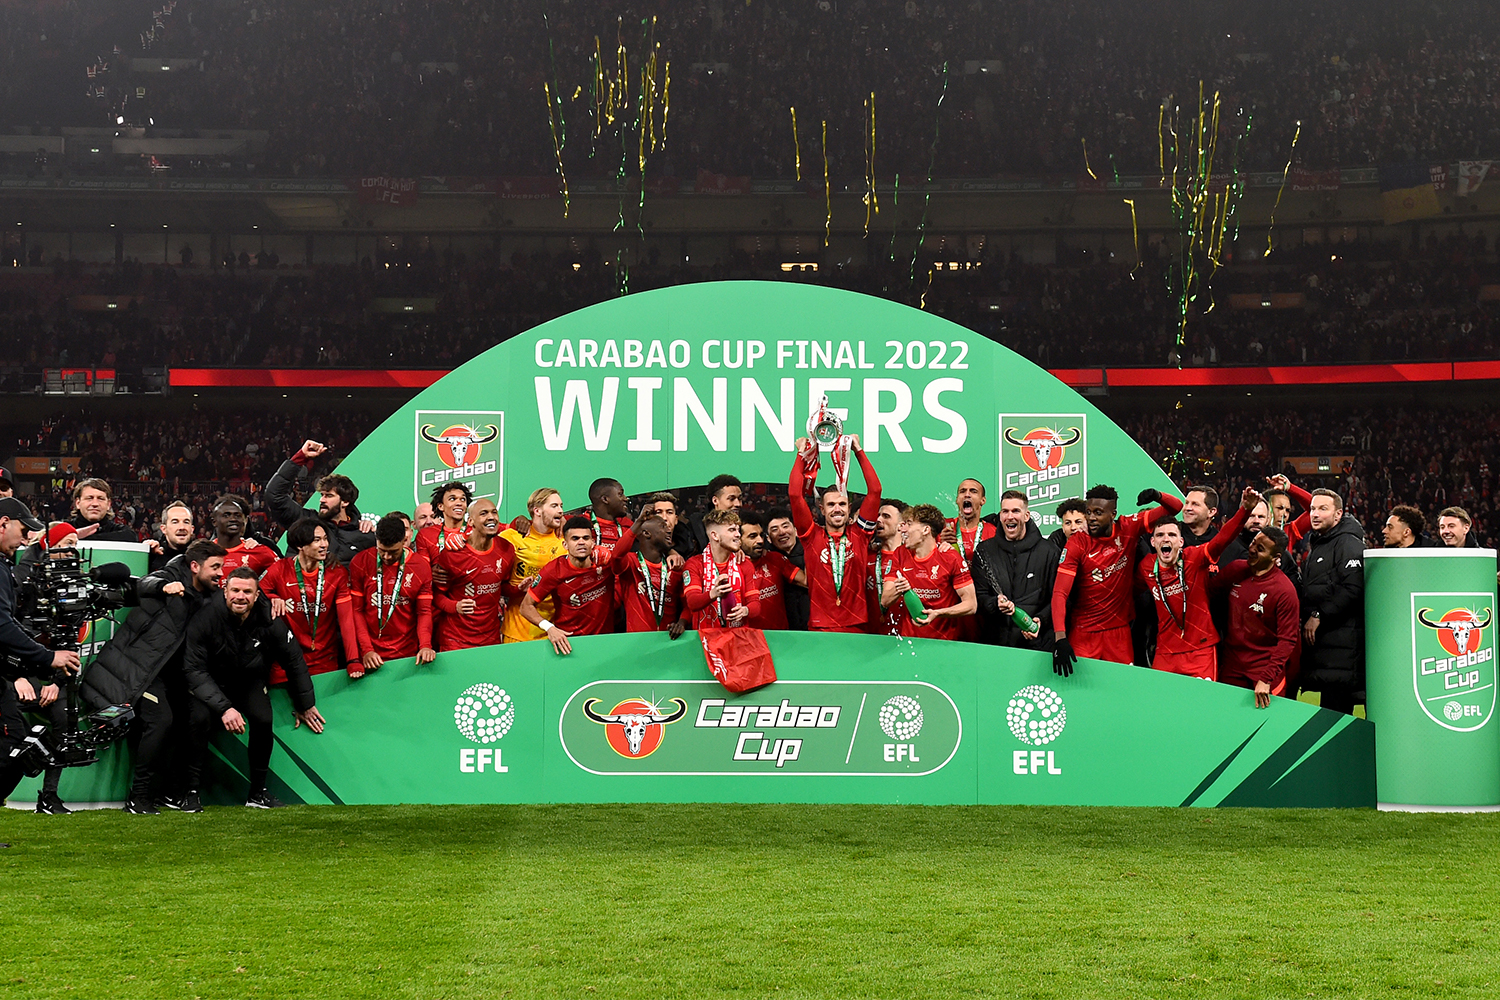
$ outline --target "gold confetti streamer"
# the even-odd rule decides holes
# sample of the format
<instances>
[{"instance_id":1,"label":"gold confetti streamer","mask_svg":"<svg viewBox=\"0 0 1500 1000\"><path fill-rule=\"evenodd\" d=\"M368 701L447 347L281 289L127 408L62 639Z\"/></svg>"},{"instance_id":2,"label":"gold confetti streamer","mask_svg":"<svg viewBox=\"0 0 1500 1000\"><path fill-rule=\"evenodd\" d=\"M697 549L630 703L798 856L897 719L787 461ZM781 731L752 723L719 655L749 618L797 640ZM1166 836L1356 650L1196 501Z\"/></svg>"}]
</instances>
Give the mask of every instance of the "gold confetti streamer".
<instances>
[{"instance_id":1,"label":"gold confetti streamer","mask_svg":"<svg viewBox=\"0 0 1500 1000\"><path fill-rule=\"evenodd\" d=\"M794 142L794 149L796 180L801 182L800 140L798 135L796 111L795 106L791 106L790 111L792 131Z\"/></svg>"}]
</instances>

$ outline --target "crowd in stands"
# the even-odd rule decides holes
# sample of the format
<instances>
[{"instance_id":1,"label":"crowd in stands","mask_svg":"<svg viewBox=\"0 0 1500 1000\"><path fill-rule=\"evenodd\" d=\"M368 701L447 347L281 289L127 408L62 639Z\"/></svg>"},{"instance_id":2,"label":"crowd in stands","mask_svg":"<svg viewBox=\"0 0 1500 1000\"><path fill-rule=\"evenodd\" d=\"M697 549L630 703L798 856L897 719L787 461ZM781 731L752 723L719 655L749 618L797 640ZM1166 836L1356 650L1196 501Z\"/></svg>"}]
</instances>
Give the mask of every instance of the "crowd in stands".
<instances>
[{"instance_id":1,"label":"crowd in stands","mask_svg":"<svg viewBox=\"0 0 1500 1000\"><path fill-rule=\"evenodd\" d=\"M829 169L839 178L862 174L870 128L866 100L876 97L876 166L881 176L925 177L937 127L942 171L951 177L1017 172L1083 173L1085 141L1095 170L1152 173L1159 165L1158 123L1164 106L1190 118L1202 89L1221 98L1221 150L1249 128L1238 158L1245 168L1280 169L1300 123L1296 160L1316 166L1465 158L1500 149L1500 30L1466 6L1405 0L1376 5L1345 0L1315 6L1276 0L1184 10L1165 0L985 4L976 0L758 0L638 4L323 0L222 0L181 4L157 26L130 5L3 0L0 15L6 66L0 97L16 125L113 125L116 110L132 122L181 129L261 129L271 133L259 172L334 174L547 174L556 168L543 83L558 95L564 163L576 175L612 176L620 167L618 132L592 140L595 38L608 75L623 44L632 94L653 39L671 65L665 152L654 157L646 173L690 177L698 170L791 177L796 153L788 108L797 106L803 167L821 160L821 122L827 120ZM199 61L177 73L130 73L129 59L146 55Z\"/></svg>"},{"instance_id":2,"label":"crowd in stands","mask_svg":"<svg viewBox=\"0 0 1500 1000\"><path fill-rule=\"evenodd\" d=\"M908 260L786 274L775 256L735 252L722 262L699 269L652 255L623 275L631 291L718 278L773 278L811 281L923 305L1047 367L1337 363L1487 358L1500 351L1495 305L1480 293L1500 281L1500 265L1482 235L1430 240L1417 251L1396 242L1302 247L1220 268L1212 289L1213 309L1195 305L1182 346L1163 259L1122 260L1101 249L1059 248L1058 264L1032 264L990 248L972 269L911 274ZM61 263L48 270L0 274L0 332L11 346L6 361L34 369L45 366L415 367L448 369L541 322L620 294L622 273L592 246L577 251L473 260L432 251L354 265L264 271L249 259L230 268L125 265L98 271ZM1297 308L1258 309L1262 296L1284 291L1304 296ZM376 303L433 300L431 312L377 312ZM98 310L99 295L119 296L119 309ZM73 307L76 296L94 296L95 312ZM1239 294L1250 294L1249 307L1233 305Z\"/></svg>"}]
</instances>

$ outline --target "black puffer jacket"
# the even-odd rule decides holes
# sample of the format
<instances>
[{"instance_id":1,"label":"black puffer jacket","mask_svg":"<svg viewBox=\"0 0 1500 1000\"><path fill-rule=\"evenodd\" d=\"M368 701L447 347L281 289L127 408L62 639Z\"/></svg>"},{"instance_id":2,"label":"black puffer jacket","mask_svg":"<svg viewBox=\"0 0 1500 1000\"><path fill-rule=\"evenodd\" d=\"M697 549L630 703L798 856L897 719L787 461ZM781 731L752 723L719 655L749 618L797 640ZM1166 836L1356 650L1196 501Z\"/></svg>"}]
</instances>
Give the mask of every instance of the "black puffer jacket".
<instances>
[{"instance_id":1,"label":"black puffer jacket","mask_svg":"<svg viewBox=\"0 0 1500 1000\"><path fill-rule=\"evenodd\" d=\"M1042 535L1035 523L1028 521L1022 538L1014 542L1007 540L1002 532L978 544L971 570L980 615L982 640L991 644L1050 651L1053 647L1055 630L1051 618L1051 600L1061 551ZM1012 618L999 612L997 589L1042 624L1038 639L1027 641Z\"/></svg>"},{"instance_id":2,"label":"black puffer jacket","mask_svg":"<svg viewBox=\"0 0 1500 1000\"><path fill-rule=\"evenodd\" d=\"M193 696L221 715L233 705L222 689L225 684L238 688L245 682L262 685L268 682L272 666L280 664L288 677L288 692L297 711L305 711L315 705L314 691L300 647L283 619L271 619L267 600L257 600L244 622L233 614L222 597L217 597L199 610L188 626L183 667L186 682Z\"/></svg>"},{"instance_id":3,"label":"black puffer jacket","mask_svg":"<svg viewBox=\"0 0 1500 1000\"><path fill-rule=\"evenodd\" d=\"M309 469L292 460L285 461L268 483L264 493L265 504L274 518L286 528L302 518L318 516L318 511L299 506L294 500L294 489L298 480L309 475ZM320 520L327 531L329 544L328 560L347 567L354 554L375 545L374 533L360 531L361 516L354 504L350 504L346 509L349 519L339 524L325 518Z\"/></svg>"},{"instance_id":4,"label":"black puffer jacket","mask_svg":"<svg viewBox=\"0 0 1500 1000\"><path fill-rule=\"evenodd\" d=\"M139 538L135 530L126 524L110 519L97 522L99 528L89 536L89 541L138 542ZM94 523L87 520L79 513L75 511L66 521L75 528L84 528Z\"/></svg>"},{"instance_id":5,"label":"black puffer jacket","mask_svg":"<svg viewBox=\"0 0 1500 1000\"><path fill-rule=\"evenodd\" d=\"M1301 674L1303 684L1317 691L1321 685L1353 685L1357 691L1364 687L1364 584L1363 575L1364 533L1361 524L1347 513L1338 524L1327 530L1311 532L1308 536L1310 547L1303 567L1301 613L1304 624L1314 612L1320 613L1320 621L1314 642L1303 647Z\"/></svg>"},{"instance_id":6,"label":"black puffer jacket","mask_svg":"<svg viewBox=\"0 0 1500 1000\"><path fill-rule=\"evenodd\" d=\"M183 556L174 557L162 570L142 578L137 582L135 594L138 603L114 637L107 642L82 677L81 693L87 703L96 709L117 704L133 704L162 672L179 670L181 653L189 621L212 595L195 590L191 568ZM165 595L162 590L173 581L184 585L183 595Z\"/></svg>"}]
</instances>

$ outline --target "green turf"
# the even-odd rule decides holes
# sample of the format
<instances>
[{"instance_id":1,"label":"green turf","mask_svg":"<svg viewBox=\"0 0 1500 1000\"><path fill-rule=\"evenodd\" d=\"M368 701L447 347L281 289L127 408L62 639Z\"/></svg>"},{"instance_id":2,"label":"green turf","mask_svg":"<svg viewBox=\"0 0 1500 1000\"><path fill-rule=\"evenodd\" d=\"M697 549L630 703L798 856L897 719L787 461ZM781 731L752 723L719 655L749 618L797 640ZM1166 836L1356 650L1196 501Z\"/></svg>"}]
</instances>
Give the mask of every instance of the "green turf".
<instances>
[{"instance_id":1,"label":"green turf","mask_svg":"<svg viewBox=\"0 0 1500 1000\"><path fill-rule=\"evenodd\" d=\"M1500 817L1293 811L773 806L556 806L496 807L289 808L269 814L222 807L198 816L133 817L114 812L55 817L0 811L1 997L694 997L1249 997L1496 996L1500 991L1495 849Z\"/></svg>"}]
</instances>

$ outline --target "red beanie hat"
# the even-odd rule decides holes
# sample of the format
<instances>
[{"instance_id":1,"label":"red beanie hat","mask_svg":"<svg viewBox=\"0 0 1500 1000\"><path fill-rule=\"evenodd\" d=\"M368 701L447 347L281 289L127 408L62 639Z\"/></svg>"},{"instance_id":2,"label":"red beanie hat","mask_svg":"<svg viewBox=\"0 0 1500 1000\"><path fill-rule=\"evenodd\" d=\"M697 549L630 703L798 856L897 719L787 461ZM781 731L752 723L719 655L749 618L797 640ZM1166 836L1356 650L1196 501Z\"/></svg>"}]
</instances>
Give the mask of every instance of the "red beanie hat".
<instances>
[{"instance_id":1,"label":"red beanie hat","mask_svg":"<svg viewBox=\"0 0 1500 1000\"><path fill-rule=\"evenodd\" d=\"M47 547L54 547L71 535L76 535L78 529L67 522L61 522L51 527L47 534Z\"/></svg>"}]
</instances>

